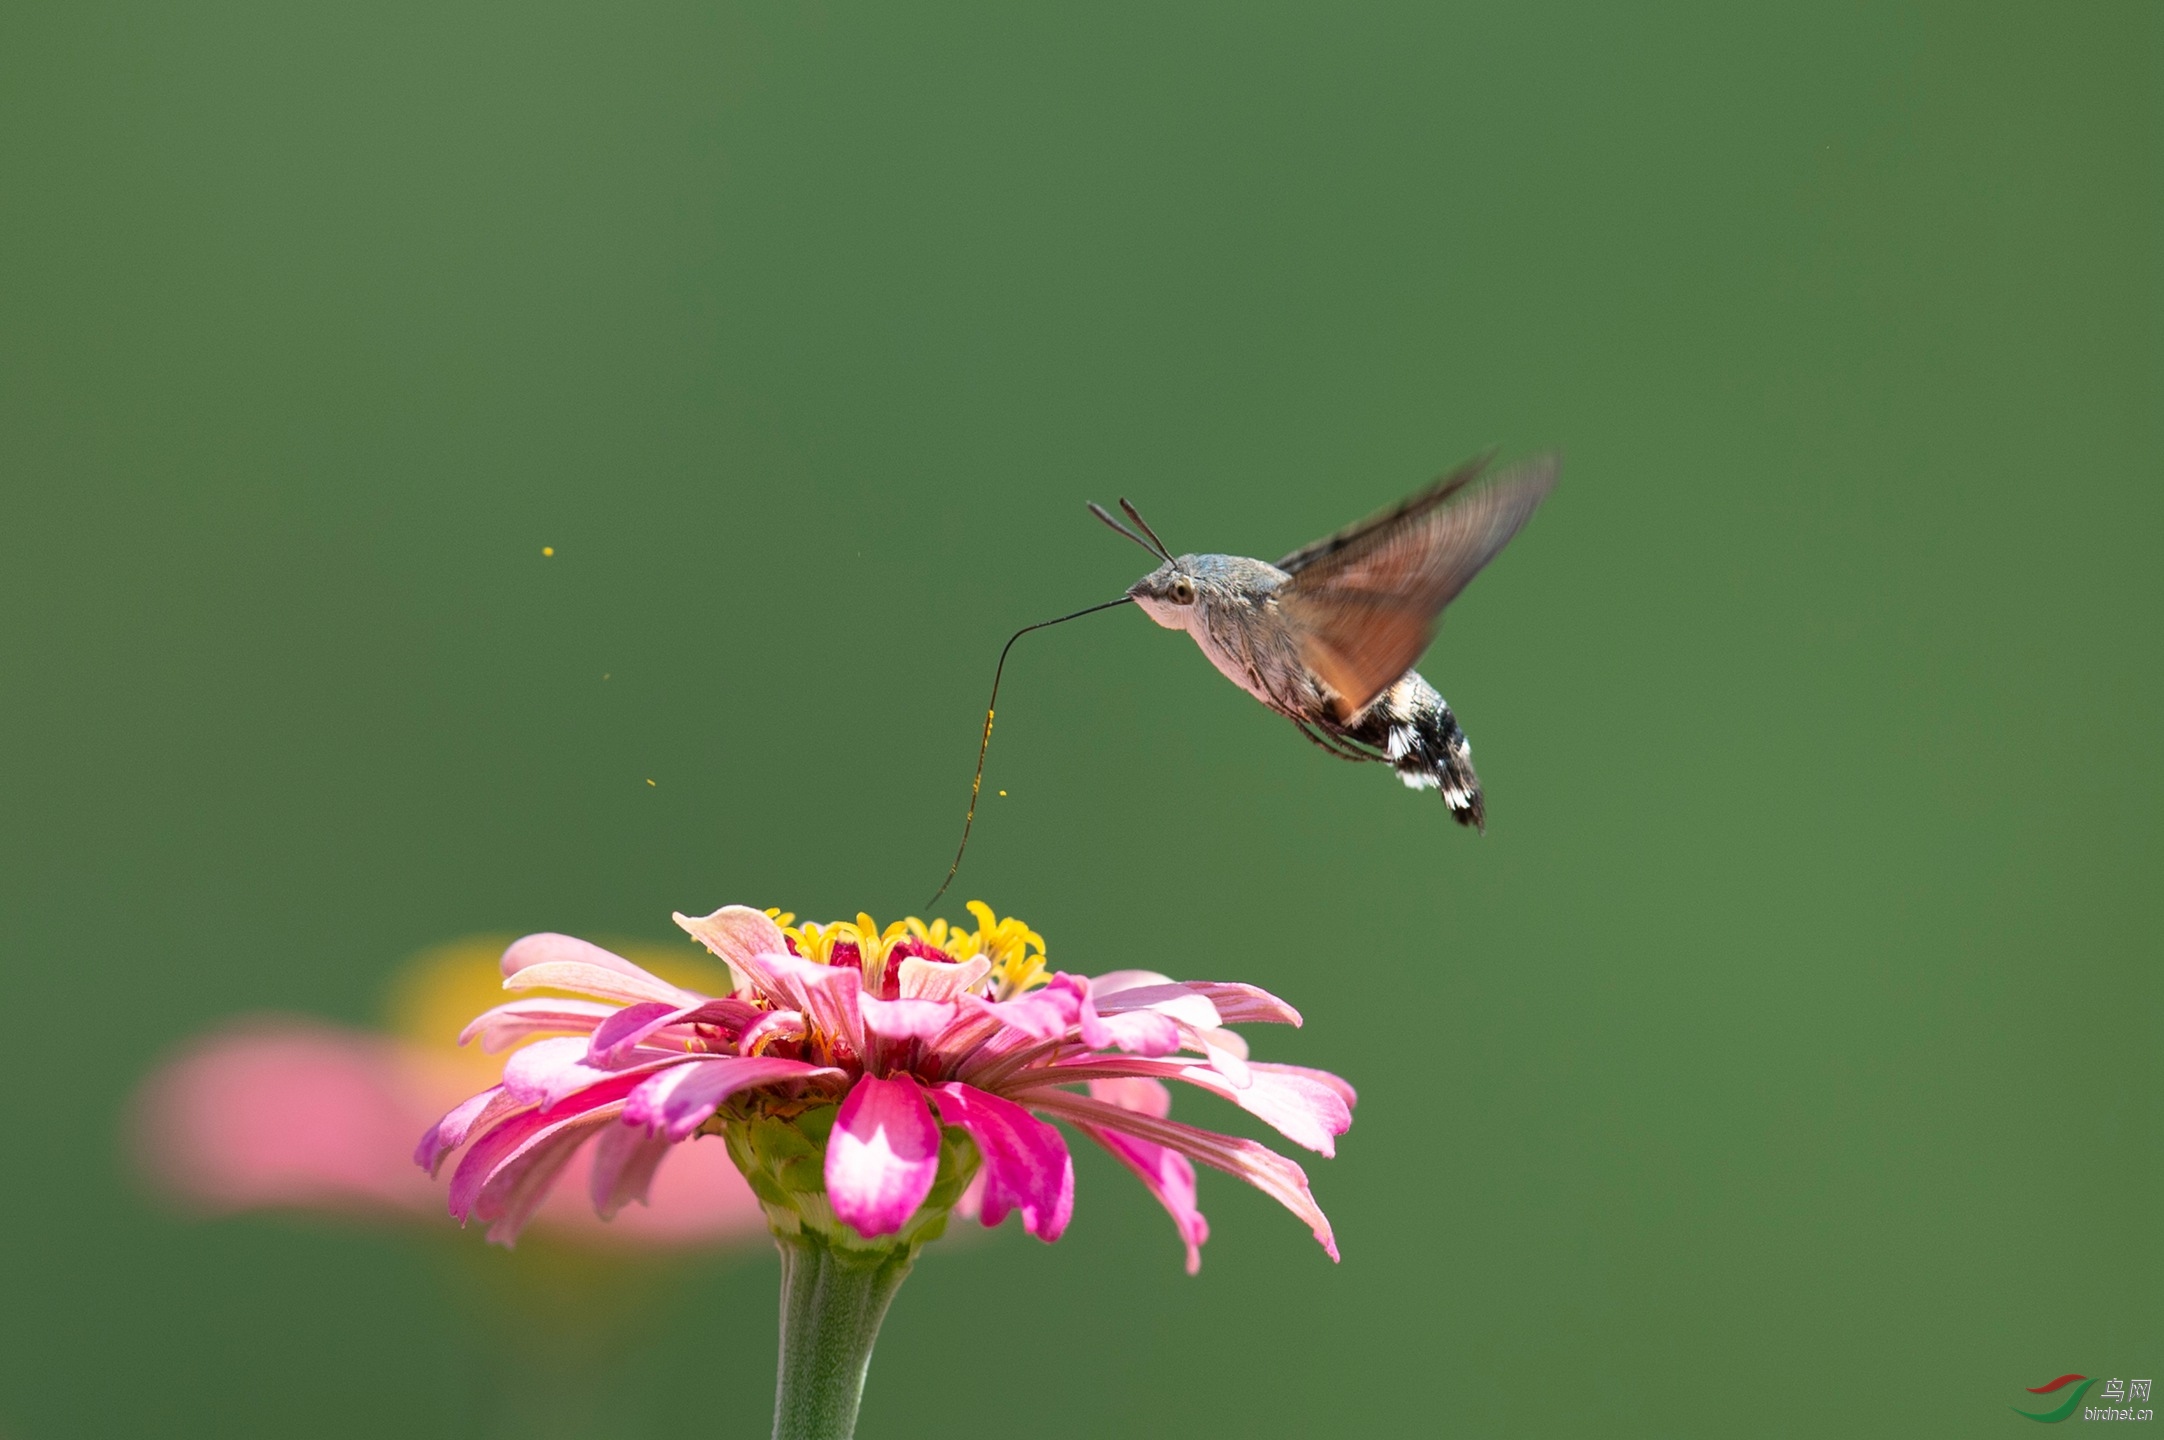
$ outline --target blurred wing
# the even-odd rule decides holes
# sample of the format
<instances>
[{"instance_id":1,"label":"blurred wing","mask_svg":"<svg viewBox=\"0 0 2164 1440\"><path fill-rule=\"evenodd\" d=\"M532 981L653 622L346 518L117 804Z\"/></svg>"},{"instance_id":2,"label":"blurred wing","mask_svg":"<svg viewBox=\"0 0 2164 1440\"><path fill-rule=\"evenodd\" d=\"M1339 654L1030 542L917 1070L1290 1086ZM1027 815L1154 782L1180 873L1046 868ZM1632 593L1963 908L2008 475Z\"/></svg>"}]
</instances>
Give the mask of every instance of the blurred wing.
<instances>
[{"instance_id":1,"label":"blurred wing","mask_svg":"<svg viewBox=\"0 0 2164 1440\"><path fill-rule=\"evenodd\" d=\"M1356 714L1411 668L1432 637L1436 616L1522 527L1555 486L1558 458L1548 453L1485 474L1488 457L1476 459L1400 505L1295 552L1278 564L1293 577L1279 593L1279 607L1300 631L1303 659L1339 696L1340 719Z\"/></svg>"}]
</instances>

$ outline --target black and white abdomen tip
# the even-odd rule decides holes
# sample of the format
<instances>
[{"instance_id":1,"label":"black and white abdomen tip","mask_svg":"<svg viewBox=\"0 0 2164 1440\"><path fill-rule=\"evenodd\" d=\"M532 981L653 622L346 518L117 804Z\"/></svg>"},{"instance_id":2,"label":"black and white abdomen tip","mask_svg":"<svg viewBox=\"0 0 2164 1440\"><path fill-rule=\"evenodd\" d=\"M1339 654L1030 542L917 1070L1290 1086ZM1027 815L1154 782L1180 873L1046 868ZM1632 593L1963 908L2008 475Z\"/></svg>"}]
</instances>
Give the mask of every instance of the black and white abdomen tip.
<instances>
[{"instance_id":1,"label":"black and white abdomen tip","mask_svg":"<svg viewBox=\"0 0 2164 1440\"><path fill-rule=\"evenodd\" d=\"M1349 729L1354 737L1382 751L1404 784L1412 789L1436 789L1457 822L1484 830L1484 805L1480 784L1471 760L1469 742L1444 699L1417 672L1409 672L1365 710Z\"/></svg>"}]
</instances>

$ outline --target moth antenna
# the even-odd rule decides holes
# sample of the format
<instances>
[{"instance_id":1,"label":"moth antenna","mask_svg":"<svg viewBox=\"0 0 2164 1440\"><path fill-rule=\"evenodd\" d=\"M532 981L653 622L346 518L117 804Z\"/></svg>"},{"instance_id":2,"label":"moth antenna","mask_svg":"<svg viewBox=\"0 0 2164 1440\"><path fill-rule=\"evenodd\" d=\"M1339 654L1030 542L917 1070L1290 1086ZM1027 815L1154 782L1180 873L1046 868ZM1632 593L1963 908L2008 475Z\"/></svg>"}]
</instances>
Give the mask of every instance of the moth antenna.
<instances>
[{"instance_id":1,"label":"moth antenna","mask_svg":"<svg viewBox=\"0 0 2164 1440\"><path fill-rule=\"evenodd\" d=\"M1160 551L1115 519L1102 507L1095 502L1087 502L1089 510L1109 527L1154 555L1159 555Z\"/></svg>"},{"instance_id":2,"label":"moth antenna","mask_svg":"<svg viewBox=\"0 0 2164 1440\"><path fill-rule=\"evenodd\" d=\"M1122 496L1118 502L1122 510L1149 538L1154 545L1157 553L1169 563L1173 561L1172 555L1134 505Z\"/></svg>"},{"instance_id":3,"label":"moth antenna","mask_svg":"<svg viewBox=\"0 0 2164 1440\"><path fill-rule=\"evenodd\" d=\"M1023 627L1008 638L999 655L970 792L964 827L954 860L944 880L924 907L927 915L956 877L968 841L981 788L982 776L996 712L996 700L1006 658L1012 647L1024 634L1104 610L1131 603L1131 597L1123 596L1118 599L1082 609L1067 615ZM1124 529L1092 503L1091 507L1117 529Z\"/></svg>"}]
</instances>

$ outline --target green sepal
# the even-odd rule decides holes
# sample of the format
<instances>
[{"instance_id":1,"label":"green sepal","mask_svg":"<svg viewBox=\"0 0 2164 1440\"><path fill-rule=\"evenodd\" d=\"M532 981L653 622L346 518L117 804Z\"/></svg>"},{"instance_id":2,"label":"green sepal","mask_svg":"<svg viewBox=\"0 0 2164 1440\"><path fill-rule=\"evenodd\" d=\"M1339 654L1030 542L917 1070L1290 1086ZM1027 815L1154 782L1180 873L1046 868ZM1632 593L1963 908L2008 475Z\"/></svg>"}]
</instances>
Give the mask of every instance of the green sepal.
<instances>
[{"instance_id":1,"label":"green sepal","mask_svg":"<svg viewBox=\"0 0 2164 1440\"><path fill-rule=\"evenodd\" d=\"M828 1103L788 1115L771 1113L727 1118L721 1126L730 1154L763 1208L771 1230L782 1240L812 1233L839 1255L913 1255L921 1246L943 1234L948 1217L982 1164L980 1152L967 1133L956 1127L942 1126L938 1168L928 1196L897 1234L868 1238L835 1216L826 1198L824 1175L825 1152L839 1108Z\"/></svg>"}]
</instances>

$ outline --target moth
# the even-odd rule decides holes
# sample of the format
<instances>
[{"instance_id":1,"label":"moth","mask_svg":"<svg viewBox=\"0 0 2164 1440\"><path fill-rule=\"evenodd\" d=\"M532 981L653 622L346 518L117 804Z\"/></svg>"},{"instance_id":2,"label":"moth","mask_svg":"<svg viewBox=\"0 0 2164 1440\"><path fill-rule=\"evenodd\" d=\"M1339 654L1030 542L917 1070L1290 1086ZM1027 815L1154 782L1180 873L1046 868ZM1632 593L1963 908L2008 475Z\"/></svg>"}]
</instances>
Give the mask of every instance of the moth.
<instances>
[{"instance_id":1,"label":"moth","mask_svg":"<svg viewBox=\"0 0 2164 1440\"><path fill-rule=\"evenodd\" d=\"M1389 764L1408 788L1437 790L1455 820L1484 831L1485 801L1466 736L1447 702L1412 666L1431 642L1442 611L1523 527L1557 482L1558 458L1547 453L1492 470L1489 455L1474 459L1400 503L1270 563L1232 554L1171 554L1131 504L1120 502L1140 536L1092 503L1096 516L1165 562L1131 586L1126 595L1162 627L1187 632L1220 673L1293 724L1309 740L1340 759Z\"/></svg>"},{"instance_id":2,"label":"moth","mask_svg":"<svg viewBox=\"0 0 2164 1440\"><path fill-rule=\"evenodd\" d=\"M1220 554L1172 554L1130 502L1118 501L1134 530L1091 501L1091 513L1163 562L1119 598L1018 630L999 653L960 845L934 904L958 872L974 818L1005 660L1022 634L1132 602L1164 628L1186 631L1221 674L1289 721L1309 740L1340 759L1389 764L1408 788L1436 790L1457 822L1485 831L1485 800L1465 734L1442 696L1412 666L1432 640L1441 612L1523 527L1556 484L1560 461L1552 452L1491 469L1492 453L1468 462L1398 504L1275 561Z\"/></svg>"}]
</instances>

